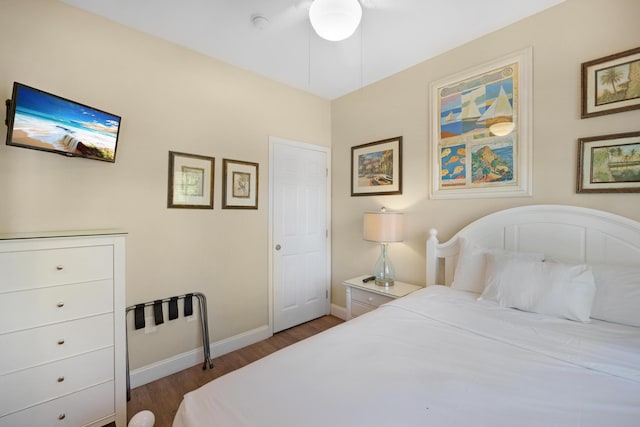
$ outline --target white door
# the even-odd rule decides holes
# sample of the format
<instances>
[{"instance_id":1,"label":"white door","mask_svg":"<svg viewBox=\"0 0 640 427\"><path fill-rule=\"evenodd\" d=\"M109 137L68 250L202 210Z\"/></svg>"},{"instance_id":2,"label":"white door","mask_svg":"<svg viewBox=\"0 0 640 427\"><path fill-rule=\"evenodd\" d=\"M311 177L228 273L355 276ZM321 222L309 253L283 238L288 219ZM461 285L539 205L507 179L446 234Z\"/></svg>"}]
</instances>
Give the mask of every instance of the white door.
<instances>
[{"instance_id":1,"label":"white door","mask_svg":"<svg viewBox=\"0 0 640 427\"><path fill-rule=\"evenodd\" d=\"M273 304L273 333L277 332L330 313L330 276L328 218L329 207L328 148L300 143L270 137L271 233L270 252Z\"/></svg>"}]
</instances>

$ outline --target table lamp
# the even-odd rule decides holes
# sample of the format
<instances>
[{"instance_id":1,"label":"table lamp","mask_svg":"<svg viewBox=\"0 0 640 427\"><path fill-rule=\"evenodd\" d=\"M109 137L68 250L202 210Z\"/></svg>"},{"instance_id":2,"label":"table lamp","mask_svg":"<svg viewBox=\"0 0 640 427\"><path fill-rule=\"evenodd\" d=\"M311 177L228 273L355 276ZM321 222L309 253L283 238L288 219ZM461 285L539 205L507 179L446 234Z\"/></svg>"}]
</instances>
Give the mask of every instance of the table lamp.
<instances>
[{"instance_id":1,"label":"table lamp","mask_svg":"<svg viewBox=\"0 0 640 427\"><path fill-rule=\"evenodd\" d=\"M394 285L395 275L395 271L391 262L387 254L387 249L388 243L403 241L403 217L401 212L389 212L383 207L379 212L365 212L363 224L363 236L364 240L381 243L381 253L374 267L375 284L379 286L389 287Z\"/></svg>"}]
</instances>

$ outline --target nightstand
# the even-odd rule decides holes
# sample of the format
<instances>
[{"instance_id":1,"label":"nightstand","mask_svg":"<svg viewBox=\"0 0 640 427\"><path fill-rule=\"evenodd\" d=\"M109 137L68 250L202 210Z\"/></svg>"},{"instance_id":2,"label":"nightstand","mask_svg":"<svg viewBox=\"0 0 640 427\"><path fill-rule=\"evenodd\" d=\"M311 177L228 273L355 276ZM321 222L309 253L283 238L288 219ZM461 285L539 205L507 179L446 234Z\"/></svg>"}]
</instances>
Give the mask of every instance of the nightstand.
<instances>
[{"instance_id":1,"label":"nightstand","mask_svg":"<svg viewBox=\"0 0 640 427\"><path fill-rule=\"evenodd\" d=\"M395 281L394 286L390 287L383 287L375 285L374 280L364 283L361 281L371 275L365 275L349 279L343 282L346 287L346 301L347 321L365 313L373 310L383 304L406 295L421 288L421 286Z\"/></svg>"}]
</instances>

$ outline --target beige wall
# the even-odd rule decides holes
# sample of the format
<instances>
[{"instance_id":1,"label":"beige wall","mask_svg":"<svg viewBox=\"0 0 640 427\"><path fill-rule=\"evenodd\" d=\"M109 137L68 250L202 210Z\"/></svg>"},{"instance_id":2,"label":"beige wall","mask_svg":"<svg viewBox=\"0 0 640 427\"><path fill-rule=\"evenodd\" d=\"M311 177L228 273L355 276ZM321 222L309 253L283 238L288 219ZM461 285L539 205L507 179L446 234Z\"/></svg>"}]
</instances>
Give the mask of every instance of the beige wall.
<instances>
[{"instance_id":1,"label":"beige wall","mask_svg":"<svg viewBox=\"0 0 640 427\"><path fill-rule=\"evenodd\" d=\"M127 305L192 291L204 292L208 299L212 343L267 324L268 142L270 135L326 146L330 145L330 102L285 86L83 12L53 0L3 0L0 16L0 95L10 99L12 81L18 81L119 115L123 118L116 164L64 157L0 144L0 232L120 227L127 231ZM169 150L216 157L214 210L167 209L167 171ZM198 323L188 324L182 320L164 324L163 330L153 336L130 332L131 365L134 369L198 347ZM260 163L259 211L221 210L221 174L223 157ZM6 133L3 123L0 134Z\"/></svg>"},{"instance_id":2,"label":"beige wall","mask_svg":"<svg viewBox=\"0 0 640 427\"><path fill-rule=\"evenodd\" d=\"M580 120L580 66L583 62L640 46L640 3L636 0L568 0L560 5L455 49L398 74L332 102L333 228L333 303L345 305L344 289L341 280L371 271L379 252L377 245L362 240L362 212L384 206L406 212L406 241L390 245L389 252L400 280L425 284L424 245L429 228L437 228L442 241L474 219L499 209L538 203L569 204L601 209L640 220L640 194L575 194L577 138L640 130L640 110ZM533 46L533 197L523 198L456 200L433 200L428 197L431 165L429 151L429 85L433 82L528 46ZM402 196L350 197L350 147L402 134L404 163Z\"/></svg>"},{"instance_id":3,"label":"beige wall","mask_svg":"<svg viewBox=\"0 0 640 427\"><path fill-rule=\"evenodd\" d=\"M0 145L0 232L117 227L127 230L127 305L199 289L209 298L211 340L218 341L267 324L268 135L273 135L325 146L332 145L333 219L333 303L344 307L343 279L370 271L379 249L361 238L362 212L384 205L407 213L407 240L390 248L400 280L424 283L424 243L428 228L439 228L443 240L477 217L502 208L535 203L566 203L608 210L640 221L639 195L633 194L576 195L574 188L577 137L639 130L640 110L584 120L580 120L580 63L640 45L640 31L635 18L640 15L638 0L569 0L561 5L447 53L331 103L50 0L4 0L0 23L0 93L9 99L12 81L19 81L123 116L117 163L111 164L54 155ZM432 82L527 46L533 46L534 63L533 198L457 200L428 200L429 170L428 86ZM349 147L398 135L404 138L404 190L401 196L349 197ZM216 157L215 210L166 209L167 158L169 149ZM156 335L130 334L132 368L148 365L199 346L196 326L173 321ZM259 211L220 210L221 158L260 162Z\"/></svg>"}]
</instances>

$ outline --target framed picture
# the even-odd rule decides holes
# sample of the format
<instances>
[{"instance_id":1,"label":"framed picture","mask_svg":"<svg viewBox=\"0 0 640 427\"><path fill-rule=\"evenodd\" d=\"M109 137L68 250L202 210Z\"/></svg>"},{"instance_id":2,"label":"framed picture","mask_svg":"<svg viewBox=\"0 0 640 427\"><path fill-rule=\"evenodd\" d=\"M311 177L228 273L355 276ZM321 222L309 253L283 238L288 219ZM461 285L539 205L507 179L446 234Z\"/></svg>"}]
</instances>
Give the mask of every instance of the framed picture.
<instances>
[{"instance_id":1,"label":"framed picture","mask_svg":"<svg viewBox=\"0 0 640 427\"><path fill-rule=\"evenodd\" d=\"M577 192L584 193L640 192L640 132L624 133L578 139Z\"/></svg>"},{"instance_id":2,"label":"framed picture","mask_svg":"<svg viewBox=\"0 0 640 427\"><path fill-rule=\"evenodd\" d=\"M227 159L223 159L223 174L222 209L258 209L258 171L259 167L258 163L254 163Z\"/></svg>"},{"instance_id":3,"label":"framed picture","mask_svg":"<svg viewBox=\"0 0 640 427\"><path fill-rule=\"evenodd\" d=\"M531 118L532 104L532 48L527 48L450 77L435 82L430 86L431 106L431 198L470 198L531 196L532 166L531 160L532 128Z\"/></svg>"},{"instance_id":4,"label":"framed picture","mask_svg":"<svg viewBox=\"0 0 640 427\"><path fill-rule=\"evenodd\" d=\"M351 196L388 195L395 195L402 194L402 136L398 136L357 146L351 147Z\"/></svg>"},{"instance_id":5,"label":"framed picture","mask_svg":"<svg viewBox=\"0 0 640 427\"><path fill-rule=\"evenodd\" d=\"M582 118L586 118L625 111L640 108L640 47L587 62L582 64Z\"/></svg>"},{"instance_id":6,"label":"framed picture","mask_svg":"<svg viewBox=\"0 0 640 427\"><path fill-rule=\"evenodd\" d=\"M213 190L215 158L191 154L169 151L169 158L168 189L168 208L182 208L213 209Z\"/></svg>"}]
</instances>

